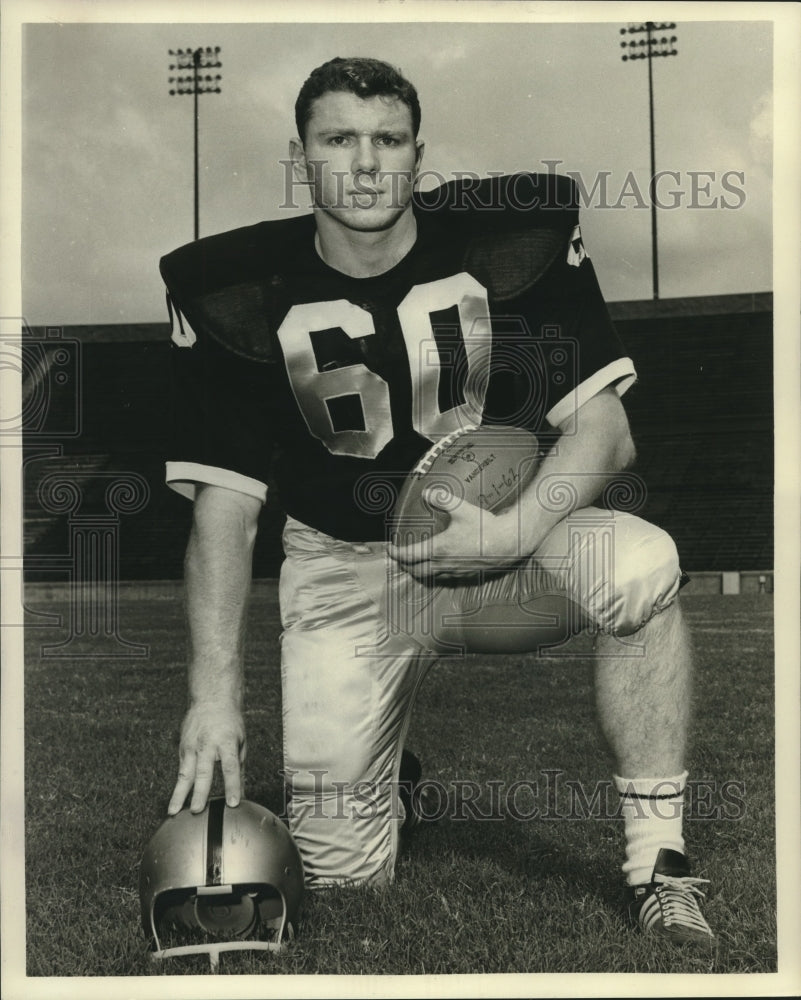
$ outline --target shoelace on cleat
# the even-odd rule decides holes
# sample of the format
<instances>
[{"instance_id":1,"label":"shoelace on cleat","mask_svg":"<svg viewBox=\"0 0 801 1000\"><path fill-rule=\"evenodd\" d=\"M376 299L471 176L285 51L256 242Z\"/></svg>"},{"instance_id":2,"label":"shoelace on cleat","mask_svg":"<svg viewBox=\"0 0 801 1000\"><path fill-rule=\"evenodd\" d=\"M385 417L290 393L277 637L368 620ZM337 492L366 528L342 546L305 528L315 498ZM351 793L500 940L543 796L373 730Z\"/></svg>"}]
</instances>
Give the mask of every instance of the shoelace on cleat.
<instances>
[{"instance_id":1,"label":"shoelace on cleat","mask_svg":"<svg viewBox=\"0 0 801 1000\"><path fill-rule=\"evenodd\" d=\"M656 885L655 894L659 901L663 916L663 922L666 927L679 925L696 929L711 935L711 930L699 910L697 899L706 899L705 893L698 886L708 884L709 880L691 877L674 877L657 874L654 879Z\"/></svg>"}]
</instances>

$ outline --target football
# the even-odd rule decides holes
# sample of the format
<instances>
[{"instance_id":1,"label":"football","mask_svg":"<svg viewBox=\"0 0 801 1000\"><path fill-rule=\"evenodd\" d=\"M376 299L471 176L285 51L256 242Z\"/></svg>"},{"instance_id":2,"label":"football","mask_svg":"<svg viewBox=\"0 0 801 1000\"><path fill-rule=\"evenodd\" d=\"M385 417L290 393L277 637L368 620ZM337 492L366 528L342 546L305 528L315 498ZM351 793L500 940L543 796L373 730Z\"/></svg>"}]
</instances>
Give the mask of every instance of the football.
<instances>
[{"instance_id":1,"label":"football","mask_svg":"<svg viewBox=\"0 0 801 1000\"><path fill-rule=\"evenodd\" d=\"M405 479L393 513L393 527L397 543L403 545L422 540L444 530L450 521L450 512L464 501L497 514L513 502L521 490L533 479L541 458L538 440L534 434L524 429L512 427L481 426L475 429L461 429L443 438L429 449Z\"/></svg>"}]
</instances>

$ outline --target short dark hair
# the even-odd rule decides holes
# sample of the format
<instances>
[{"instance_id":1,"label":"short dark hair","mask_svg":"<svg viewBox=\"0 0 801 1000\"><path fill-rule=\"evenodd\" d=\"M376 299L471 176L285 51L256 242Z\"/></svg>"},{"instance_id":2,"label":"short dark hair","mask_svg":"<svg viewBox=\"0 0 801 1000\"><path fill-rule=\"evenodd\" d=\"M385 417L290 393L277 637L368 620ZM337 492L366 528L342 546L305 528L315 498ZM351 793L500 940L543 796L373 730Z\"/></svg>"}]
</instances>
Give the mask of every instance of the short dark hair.
<instances>
[{"instance_id":1,"label":"short dark hair","mask_svg":"<svg viewBox=\"0 0 801 1000\"><path fill-rule=\"evenodd\" d=\"M301 88L295 104L295 120L299 136L304 142L306 128L312 113L312 103L327 92L351 92L362 98L377 96L391 96L405 103L411 111L414 136L418 134L421 118L420 105L416 89L395 67L378 59L357 57L347 58L337 57L314 69Z\"/></svg>"}]
</instances>

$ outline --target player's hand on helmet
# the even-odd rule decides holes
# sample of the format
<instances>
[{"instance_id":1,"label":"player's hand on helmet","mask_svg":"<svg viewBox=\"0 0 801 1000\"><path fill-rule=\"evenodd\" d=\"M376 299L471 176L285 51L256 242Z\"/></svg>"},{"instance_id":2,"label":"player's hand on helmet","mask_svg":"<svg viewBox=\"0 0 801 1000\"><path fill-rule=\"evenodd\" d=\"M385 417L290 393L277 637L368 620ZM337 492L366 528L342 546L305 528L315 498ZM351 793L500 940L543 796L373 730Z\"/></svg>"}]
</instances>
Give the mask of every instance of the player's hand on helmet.
<instances>
[{"instance_id":1,"label":"player's hand on helmet","mask_svg":"<svg viewBox=\"0 0 801 1000\"><path fill-rule=\"evenodd\" d=\"M422 541L402 546L390 545L389 553L405 570L418 579L430 582L448 582L474 578L482 572L502 570L512 565L528 554L521 551L517 526L518 520L515 507L496 515L464 500L455 507L438 504L434 491L426 494L426 504L448 511L450 521L444 530Z\"/></svg>"},{"instance_id":2,"label":"player's hand on helmet","mask_svg":"<svg viewBox=\"0 0 801 1000\"><path fill-rule=\"evenodd\" d=\"M191 790L191 812L200 812L205 807L212 784L216 762L220 762L224 784L225 797L229 806L238 805L243 792L244 763L246 750L244 721L241 711L234 705L202 702L192 705L187 712L182 723L179 754L180 764L178 778L167 810L169 815L174 815L182 808Z\"/></svg>"}]
</instances>

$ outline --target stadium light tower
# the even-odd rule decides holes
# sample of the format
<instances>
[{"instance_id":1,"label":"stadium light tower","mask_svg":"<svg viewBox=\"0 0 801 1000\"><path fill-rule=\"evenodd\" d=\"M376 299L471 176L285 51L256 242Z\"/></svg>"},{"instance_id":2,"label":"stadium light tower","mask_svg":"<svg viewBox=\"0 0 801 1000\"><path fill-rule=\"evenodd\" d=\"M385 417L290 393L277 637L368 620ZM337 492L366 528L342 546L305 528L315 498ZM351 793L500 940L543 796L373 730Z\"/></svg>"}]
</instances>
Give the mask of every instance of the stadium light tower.
<instances>
[{"instance_id":1,"label":"stadium light tower","mask_svg":"<svg viewBox=\"0 0 801 1000\"><path fill-rule=\"evenodd\" d=\"M220 68L222 64L219 60L220 47L206 48L167 50L174 61L170 65L170 70L185 74L169 78L171 96L190 94L194 95L194 240L199 238L199 165L198 148L199 115L198 100L200 94L221 92L220 83L221 75L201 75L201 70L206 70Z\"/></svg>"},{"instance_id":2,"label":"stadium light tower","mask_svg":"<svg viewBox=\"0 0 801 1000\"><path fill-rule=\"evenodd\" d=\"M651 205L653 299L659 299L657 239L657 224L655 188L656 169L655 165L654 113L652 62L654 58L674 56L678 54L675 45L678 38L674 35L656 35L657 32L672 32L676 27L675 23L646 22L639 24L631 24L626 28L620 28L620 34L647 35L630 41L621 41L621 47L624 51L621 57L624 62L633 60L648 59L648 69L650 140L650 171L649 194Z\"/></svg>"}]
</instances>

